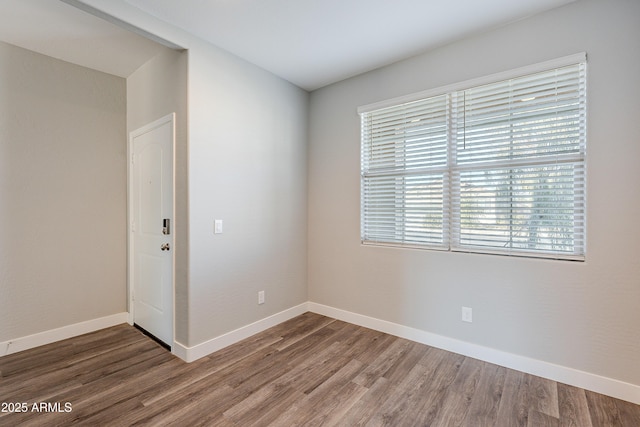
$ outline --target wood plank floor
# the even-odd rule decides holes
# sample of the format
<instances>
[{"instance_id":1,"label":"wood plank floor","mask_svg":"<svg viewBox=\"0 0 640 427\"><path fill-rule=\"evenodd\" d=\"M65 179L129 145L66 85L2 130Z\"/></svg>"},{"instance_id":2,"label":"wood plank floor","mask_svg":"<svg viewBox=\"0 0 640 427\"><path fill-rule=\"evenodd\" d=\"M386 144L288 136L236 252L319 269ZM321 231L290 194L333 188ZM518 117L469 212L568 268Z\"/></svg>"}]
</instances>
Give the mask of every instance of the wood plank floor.
<instances>
[{"instance_id":1,"label":"wood plank floor","mask_svg":"<svg viewBox=\"0 0 640 427\"><path fill-rule=\"evenodd\" d=\"M122 325L0 358L0 401L4 410L16 410L15 404L25 403L27 412L0 412L0 425L51 426L82 425L96 426L161 425L198 426L464 426L621 426L640 427L640 406L444 351L311 313L307 313L190 364L184 363L130 326Z\"/></svg>"}]
</instances>

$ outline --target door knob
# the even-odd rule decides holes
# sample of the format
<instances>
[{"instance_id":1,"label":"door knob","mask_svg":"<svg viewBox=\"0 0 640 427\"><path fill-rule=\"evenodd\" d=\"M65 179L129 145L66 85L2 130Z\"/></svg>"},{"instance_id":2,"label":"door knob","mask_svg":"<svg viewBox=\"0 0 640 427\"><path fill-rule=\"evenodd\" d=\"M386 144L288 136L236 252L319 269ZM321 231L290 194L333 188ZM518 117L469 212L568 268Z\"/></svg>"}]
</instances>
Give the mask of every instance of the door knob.
<instances>
[{"instance_id":1,"label":"door knob","mask_svg":"<svg viewBox=\"0 0 640 427\"><path fill-rule=\"evenodd\" d=\"M162 251L166 251L170 250L170 244L168 243L162 243L160 247Z\"/></svg>"}]
</instances>

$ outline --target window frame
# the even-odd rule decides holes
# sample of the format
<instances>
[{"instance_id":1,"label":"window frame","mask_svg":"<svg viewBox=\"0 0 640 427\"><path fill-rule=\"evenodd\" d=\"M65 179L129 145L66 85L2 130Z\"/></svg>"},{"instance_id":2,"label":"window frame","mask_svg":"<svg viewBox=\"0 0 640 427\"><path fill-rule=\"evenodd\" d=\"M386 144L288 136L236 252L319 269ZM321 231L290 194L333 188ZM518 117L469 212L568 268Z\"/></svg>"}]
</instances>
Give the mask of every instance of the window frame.
<instances>
[{"instance_id":1,"label":"window frame","mask_svg":"<svg viewBox=\"0 0 640 427\"><path fill-rule=\"evenodd\" d=\"M437 250L455 252L465 252L526 257L584 261L586 257L586 180L586 127L586 53L582 52L564 57L438 88L419 92L359 107L357 111L361 118L361 245L400 247ZM572 238L579 237L581 244L575 246L582 250L578 253L544 251L540 250L528 251L520 249L512 250L495 250L489 247L466 247L460 244L460 233L455 228L460 226L460 220L454 221L454 217L460 218L461 210L454 211L454 199L460 200L461 191L455 191L457 173L460 178L460 171L470 169L458 165L455 160L457 131L456 126L451 119L457 114L452 111L457 105L453 98L466 91L508 80L515 79L578 64L585 64L581 70L584 76L579 99L585 101L578 109L580 113L581 132L580 152L572 157L579 167L572 174L584 175L580 178L573 177L573 181L583 185L581 189L574 191L574 195L582 193L580 210L575 209L571 217L582 224L581 233L572 234ZM421 101L439 96L446 96L447 134L447 160L443 180L443 219L442 224L443 240L442 245L420 244L369 240L365 240L365 179L371 175L365 177L364 160L364 146L365 130L364 121L368 114L376 111ZM535 160L530 162L525 161L519 166L517 162L513 163L505 162L505 166L514 170L518 167L528 167L538 162L544 164L543 160ZM576 218L576 211L581 213Z\"/></svg>"}]
</instances>

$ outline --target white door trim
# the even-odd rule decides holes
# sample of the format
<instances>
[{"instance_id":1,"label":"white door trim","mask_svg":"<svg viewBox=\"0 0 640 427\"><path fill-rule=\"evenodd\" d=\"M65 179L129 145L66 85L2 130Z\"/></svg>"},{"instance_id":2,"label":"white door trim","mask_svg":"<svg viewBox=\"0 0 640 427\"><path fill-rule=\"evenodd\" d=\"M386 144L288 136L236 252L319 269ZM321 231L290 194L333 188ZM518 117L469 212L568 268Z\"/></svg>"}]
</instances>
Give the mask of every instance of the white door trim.
<instances>
[{"instance_id":1,"label":"white door trim","mask_svg":"<svg viewBox=\"0 0 640 427\"><path fill-rule=\"evenodd\" d=\"M133 142L136 137L167 123L171 123L172 135L172 183L171 187L173 198L172 216L174 219L171 229L170 240L172 267L172 323L172 343L170 343L173 353L176 347L175 332L175 234L175 199L176 163L175 158L176 146L175 112L167 115L129 133L127 148L127 260L127 281L128 321L130 325L134 325L134 310L133 293L134 273L133 269L134 261L133 234L132 226L133 216L133 181L132 176L133 152Z\"/></svg>"}]
</instances>

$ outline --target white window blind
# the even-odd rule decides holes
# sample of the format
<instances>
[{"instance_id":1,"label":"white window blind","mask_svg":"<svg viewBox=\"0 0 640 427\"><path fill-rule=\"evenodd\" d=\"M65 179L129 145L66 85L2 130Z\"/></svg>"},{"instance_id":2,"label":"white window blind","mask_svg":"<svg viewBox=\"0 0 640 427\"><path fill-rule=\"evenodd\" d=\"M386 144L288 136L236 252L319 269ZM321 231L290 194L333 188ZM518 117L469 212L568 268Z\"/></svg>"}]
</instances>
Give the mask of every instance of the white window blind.
<instances>
[{"instance_id":1,"label":"white window blind","mask_svg":"<svg viewBox=\"0 0 640 427\"><path fill-rule=\"evenodd\" d=\"M574 259L584 259L585 249L586 63L581 62L487 84L448 91L440 95L361 112L361 237L363 243L425 247L437 249Z\"/></svg>"},{"instance_id":2,"label":"white window blind","mask_svg":"<svg viewBox=\"0 0 640 427\"><path fill-rule=\"evenodd\" d=\"M448 244L447 219L449 201L447 196L449 181L447 166L448 136L447 96L439 96L377 111L362 115L362 235L365 242L396 243L443 248Z\"/></svg>"}]
</instances>

